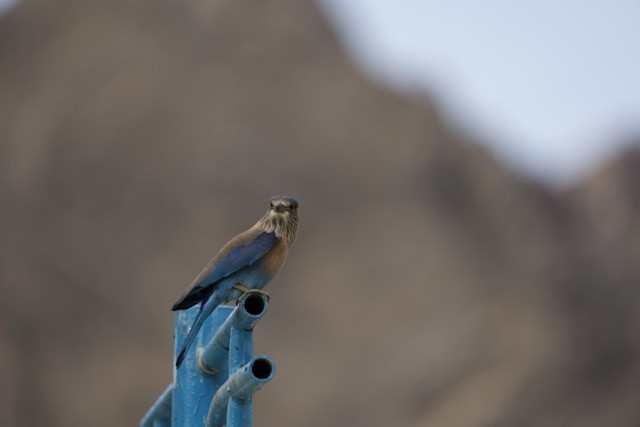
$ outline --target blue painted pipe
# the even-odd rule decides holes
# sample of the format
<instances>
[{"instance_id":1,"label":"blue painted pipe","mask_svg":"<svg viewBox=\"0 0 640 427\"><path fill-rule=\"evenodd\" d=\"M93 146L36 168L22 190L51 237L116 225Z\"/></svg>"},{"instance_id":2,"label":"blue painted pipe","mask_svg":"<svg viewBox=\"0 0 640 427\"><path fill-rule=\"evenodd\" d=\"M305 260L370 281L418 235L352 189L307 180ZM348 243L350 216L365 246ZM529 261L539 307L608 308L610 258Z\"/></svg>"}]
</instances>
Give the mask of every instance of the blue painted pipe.
<instances>
[{"instance_id":1,"label":"blue painted pipe","mask_svg":"<svg viewBox=\"0 0 640 427\"><path fill-rule=\"evenodd\" d=\"M226 425L230 427L252 427L252 394L273 377L275 369L272 360L264 355L253 359L253 329L268 307L268 299L263 294L249 292L241 299L237 307L219 306L205 321L197 338L197 343L187 353L180 370L174 370L174 380L140 422L140 427L201 427L207 425ZM183 342L198 312L198 306L175 313L174 328L175 338L174 363Z\"/></svg>"},{"instance_id":2,"label":"blue painted pipe","mask_svg":"<svg viewBox=\"0 0 640 427\"><path fill-rule=\"evenodd\" d=\"M265 295L257 293L249 293L241 298L237 307L218 330L211 341L199 355L199 364L201 369L210 373L215 374L226 367L229 354L229 349L231 338L231 329L235 329L248 332L252 331L256 324L265 314L269 305L268 299ZM246 338L252 340L251 333Z\"/></svg>"},{"instance_id":3,"label":"blue painted pipe","mask_svg":"<svg viewBox=\"0 0 640 427\"><path fill-rule=\"evenodd\" d=\"M197 360L197 350L203 347L205 343L224 322L232 311L233 307L219 306L214 311L205 321L198 335L196 344L188 351L182 366L179 370L174 369L174 384L172 422L172 427L200 427L204 426L210 402L215 392L224 382L228 375L228 368L223 368L219 375L210 375L205 373L199 368ZM198 306L191 309L175 312L175 336L174 367L175 360L198 311Z\"/></svg>"},{"instance_id":4,"label":"blue painted pipe","mask_svg":"<svg viewBox=\"0 0 640 427\"><path fill-rule=\"evenodd\" d=\"M173 389L173 385L169 385L141 420L140 427L171 427L172 401Z\"/></svg>"},{"instance_id":5,"label":"blue painted pipe","mask_svg":"<svg viewBox=\"0 0 640 427\"><path fill-rule=\"evenodd\" d=\"M275 365L269 357L262 355L254 358L231 375L228 381L219 388L212 400L206 427L217 427L226 425L230 427L246 427L252 425L251 404L252 395L264 384L273 378L275 371Z\"/></svg>"}]
</instances>

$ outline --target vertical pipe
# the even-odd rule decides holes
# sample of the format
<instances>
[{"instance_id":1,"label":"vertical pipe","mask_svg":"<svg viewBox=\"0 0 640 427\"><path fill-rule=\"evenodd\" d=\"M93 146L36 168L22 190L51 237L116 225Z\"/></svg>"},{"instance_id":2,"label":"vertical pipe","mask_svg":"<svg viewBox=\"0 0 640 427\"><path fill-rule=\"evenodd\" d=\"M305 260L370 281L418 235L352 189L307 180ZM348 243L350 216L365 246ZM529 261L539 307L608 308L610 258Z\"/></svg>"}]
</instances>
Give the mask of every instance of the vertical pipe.
<instances>
[{"instance_id":1,"label":"vertical pipe","mask_svg":"<svg viewBox=\"0 0 640 427\"><path fill-rule=\"evenodd\" d=\"M141 421L142 427L182 427L193 426L198 427L207 426L252 427L252 394L273 377L274 371L273 361L265 355L252 358L253 348L253 338L252 331L257 322L265 313L268 306L268 299L262 294L248 293L235 309L225 306L218 307L203 324L196 343L187 353L180 370L174 370L174 380ZM175 340L174 361L198 313L198 306L188 310L175 313Z\"/></svg>"},{"instance_id":2,"label":"vertical pipe","mask_svg":"<svg viewBox=\"0 0 640 427\"><path fill-rule=\"evenodd\" d=\"M201 368L211 373L215 373L223 366L228 366L229 362L229 348L231 336L231 329L234 327L247 331L253 330L257 323L265 314L269 305L269 301L264 295L255 293L249 293L241 299L233 312L224 323L217 331L209 343L205 345L199 356Z\"/></svg>"},{"instance_id":3,"label":"vertical pipe","mask_svg":"<svg viewBox=\"0 0 640 427\"><path fill-rule=\"evenodd\" d=\"M204 323L199 333L196 342L188 352L182 366L177 371L174 364L174 383L172 421L172 427L200 427L205 425L205 419L214 393L224 382L228 374L226 369L217 375L211 375L200 370L198 365L197 350L201 349L204 343L208 342L215 331L221 326L232 311L232 307L219 306ZM198 306L188 310L176 311L174 319L175 346L174 353L174 362L198 312Z\"/></svg>"},{"instance_id":4,"label":"vertical pipe","mask_svg":"<svg viewBox=\"0 0 640 427\"><path fill-rule=\"evenodd\" d=\"M242 367L252 360L253 353L253 331L248 331L242 328L236 327L232 327L231 331L229 361L229 376L233 375ZM252 427L252 401L251 396L247 399L232 397L229 400L227 418L227 427Z\"/></svg>"}]
</instances>

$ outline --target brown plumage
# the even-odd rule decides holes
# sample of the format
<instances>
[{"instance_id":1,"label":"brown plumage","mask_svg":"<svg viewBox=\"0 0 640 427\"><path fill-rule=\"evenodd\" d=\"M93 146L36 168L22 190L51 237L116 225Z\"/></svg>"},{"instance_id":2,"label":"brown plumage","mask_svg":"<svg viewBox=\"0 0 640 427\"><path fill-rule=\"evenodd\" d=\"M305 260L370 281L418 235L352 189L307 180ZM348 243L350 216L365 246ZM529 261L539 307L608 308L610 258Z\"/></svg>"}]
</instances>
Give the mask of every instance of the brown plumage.
<instances>
[{"instance_id":1,"label":"brown plumage","mask_svg":"<svg viewBox=\"0 0 640 427\"><path fill-rule=\"evenodd\" d=\"M239 297L243 293L233 286L240 285L248 289L263 289L280 270L285 261L290 247L295 239L299 220L298 203L294 198L286 196L273 196L270 200L270 208L254 226L230 240L207 265L173 306L172 310L183 310L200 303L200 311L186 339L176 363L178 367L184 358L186 352L204 321L219 304Z\"/></svg>"}]
</instances>

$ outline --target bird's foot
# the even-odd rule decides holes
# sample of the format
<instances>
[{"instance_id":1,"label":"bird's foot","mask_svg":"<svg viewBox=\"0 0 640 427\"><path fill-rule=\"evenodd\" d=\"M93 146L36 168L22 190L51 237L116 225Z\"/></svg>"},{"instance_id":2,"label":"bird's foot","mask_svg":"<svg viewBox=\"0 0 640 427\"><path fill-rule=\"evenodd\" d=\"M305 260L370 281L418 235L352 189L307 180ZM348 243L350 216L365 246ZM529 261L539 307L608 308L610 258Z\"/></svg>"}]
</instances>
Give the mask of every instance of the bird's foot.
<instances>
[{"instance_id":1,"label":"bird's foot","mask_svg":"<svg viewBox=\"0 0 640 427\"><path fill-rule=\"evenodd\" d=\"M244 285L239 284L235 284L233 287L233 288L238 290L243 293L242 294L241 296L243 296L250 291L250 289L243 286Z\"/></svg>"},{"instance_id":2,"label":"bird's foot","mask_svg":"<svg viewBox=\"0 0 640 427\"><path fill-rule=\"evenodd\" d=\"M244 298L246 294L251 293L257 293L263 295L267 298L267 301L270 301L270 297L268 293L262 290L256 289L250 289L243 286L239 284L237 284L233 286L233 288L238 290L242 293L236 302L236 305L238 305L240 301Z\"/></svg>"}]
</instances>

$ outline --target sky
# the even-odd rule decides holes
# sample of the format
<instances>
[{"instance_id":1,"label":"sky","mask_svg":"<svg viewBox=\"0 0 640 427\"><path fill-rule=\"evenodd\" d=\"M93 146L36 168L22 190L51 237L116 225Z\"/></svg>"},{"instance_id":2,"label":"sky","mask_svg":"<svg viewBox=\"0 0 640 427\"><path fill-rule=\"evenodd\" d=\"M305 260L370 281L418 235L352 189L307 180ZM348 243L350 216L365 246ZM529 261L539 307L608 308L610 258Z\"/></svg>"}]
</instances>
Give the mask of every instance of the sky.
<instances>
[{"instance_id":1,"label":"sky","mask_svg":"<svg viewBox=\"0 0 640 427\"><path fill-rule=\"evenodd\" d=\"M571 185L630 145L634 138L640 143L640 2L632 0L383 0L317 0L328 14L356 62L375 79L403 91L423 90L435 100L449 122L462 132L478 140L510 168L532 179L557 187Z\"/></svg>"},{"instance_id":2,"label":"sky","mask_svg":"<svg viewBox=\"0 0 640 427\"><path fill-rule=\"evenodd\" d=\"M16 3L17 3L18 0L0 0L0 13L2 13L9 9L10 7Z\"/></svg>"}]
</instances>

